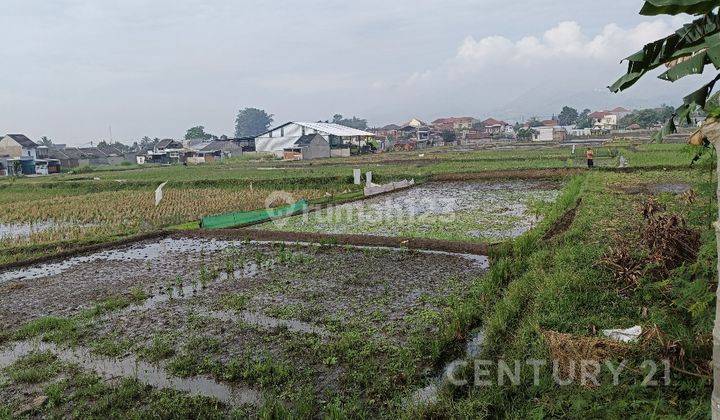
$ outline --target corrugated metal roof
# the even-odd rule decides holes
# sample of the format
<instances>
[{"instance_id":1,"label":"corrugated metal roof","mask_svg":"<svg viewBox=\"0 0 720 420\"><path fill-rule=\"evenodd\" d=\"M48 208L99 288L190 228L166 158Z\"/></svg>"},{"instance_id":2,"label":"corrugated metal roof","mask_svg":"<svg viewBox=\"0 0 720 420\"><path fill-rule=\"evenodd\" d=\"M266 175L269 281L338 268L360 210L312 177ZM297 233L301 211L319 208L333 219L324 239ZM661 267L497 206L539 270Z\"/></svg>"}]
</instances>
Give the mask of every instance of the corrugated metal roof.
<instances>
[{"instance_id":1,"label":"corrugated metal roof","mask_svg":"<svg viewBox=\"0 0 720 420\"><path fill-rule=\"evenodd\" d=\"M375 136L373 133L332 123L322 123L300 122L295 122L296 124L332 135L344 137L363 136Z\"/></svg>"},{"instance_id":2,"label":"corrugated metal roof","mask_svg":"<svg viewBox=\"0 0 720 420\"><path fill-rule=\"evenodd\" d=\"M375 134L365 131L332 123L324 123L320 122L316 123L310 122L301 122L291 121L271 129L258 135L259 138L270 132L291 124L295 124L318 131L324 134L333 135L341 137L345 137L366 136L375 137Z\"/></svg>"}]
</instances>

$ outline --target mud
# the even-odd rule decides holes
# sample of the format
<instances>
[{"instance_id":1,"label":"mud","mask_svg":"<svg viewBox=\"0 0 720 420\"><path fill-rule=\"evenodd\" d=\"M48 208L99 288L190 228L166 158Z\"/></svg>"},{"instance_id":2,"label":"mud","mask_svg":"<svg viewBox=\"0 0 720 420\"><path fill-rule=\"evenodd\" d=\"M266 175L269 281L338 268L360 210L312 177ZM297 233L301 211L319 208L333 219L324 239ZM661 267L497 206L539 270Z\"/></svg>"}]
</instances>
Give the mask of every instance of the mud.
<instances>
[{"instance_id":1,"label":"mud","mask_svg":"<svg viewBox=\"0 0 720 420\"><path fill-rule=\"evenodd\" d=\"M193 396L202 396L215 398L224 403L236 406L249 405L259 406L261 402L261 393L253 389L223 384L207 377L200 377L180 378L169 374L162 368L139 360L132 355L117 359L104 358L93 355L89 349L81 347L71 349L63 348L52 343L23 341L15 343L6 350L0 350L0 369L10 366L21 358L35 352L51 352L64 362L78 365L83 369L92 371L102 378L110 380L120 377L137 379L140 383L160 389L169 389L186 392Z\"/></svg>"},{"instance_id":2,"label":"mud","mask_svg":"<svg viewBox=\"0 0 720 420\"><path fill-rule=\"evenodd\" d=\"M340 234L359 234L383 236L419 237L435 239L496 242L516 237L526 232L538 223L540 217L531 209L536 202L551 202L556 198L559 187L557 183L545 181L505 181L501 182L430 182L405 191L392 193L385 196L341 205L315 212L277 220L264 224L260 228L270 230Z\"/></svg>"},{"instance_id":3,"label":"mud","mask_svg":"<svg viewBox=\"0 0 720 420\"><path fill-rule=\"evenodd\" d=\"M571 208L566 211L545 233L543 236L543 240L547 241L559 236L566 232L569 229L573 222L577 213L578 208L581 204L581 200L578 200L576 204Z\"/></svg>"},{"instance_id":4,"label":"mud","mask_svg":"<svg viewBox=\"0 0 720 420\"><path fill-rule=\"evenodd\" d=\"M505 180L518 179L522 180L535 179L561 179L570 176L580 174L587 171L581 168L555 168L553 169L537 169L515 170L495 170L479 172L465 173L454 173L436 174L431 177L431 181L458 181L481 180Z\"/></svg>"},{"instance_id":5,"label":"mud","mask_svg":"<svg viewBox=\"0 0 720 420\"><path fill-rule=\"evenodd\" d=\"M290 392L283 387L301 384L321 396L343 391L353 367L332 361L331 350L343 334L351 330L365 338L394 346L406 346L413 334L440 331L440 318L434 318L454 302L449 297L468 295L472 282L487 271L488 259L480 254L487 246L428 241L438 249L417 251L404 248L424 244L420 241L405 244L376 238L362 245L322 245L325 236L295 236L315 243L287 242L284 234L236 230L178 234L4 272L0 286L0 330L11 334L28 322L44 316L76 317L77 329L71 340L77 349L74 357L52 343L41 347L17 342L10 351L15 359L29 347L52 351L66 361L76 363L103 376L132 376L149 385L215 397L233 406L257 403L260 399L254 389L261 389L266 396ZM244 377L242 372L260 364L291 373L292 382L267 385L273 374L263 374L262 378ZM108 298L125 297L134 304L94 315L83 312ZM167 340L167 348L158 359L151 350L158 340ZM232 376L222 373L227 366L235 366ZM210 371L215 377L197 376ZM460 255L447 250L466 251ZM172 375L189 376L187 380Z\"/></svg>"}]
</instances>

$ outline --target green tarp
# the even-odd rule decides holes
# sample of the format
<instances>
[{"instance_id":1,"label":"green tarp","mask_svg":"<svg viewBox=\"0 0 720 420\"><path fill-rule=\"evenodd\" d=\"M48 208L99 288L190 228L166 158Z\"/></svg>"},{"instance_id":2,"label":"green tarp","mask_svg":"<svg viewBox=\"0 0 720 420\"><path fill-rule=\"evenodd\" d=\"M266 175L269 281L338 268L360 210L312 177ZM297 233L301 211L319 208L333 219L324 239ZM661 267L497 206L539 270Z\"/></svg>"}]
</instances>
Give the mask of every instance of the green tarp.
<instances>
[{"instance_id":1,"label":"green tarp","mask_svg":"<svg viewBox=\"0 0 720 420\"><path fill-rule=\"evenodd\" d=\"M308 203L304 200L300 200L294 204L270 209L266 209L242 212L235 212L204 217L201 221L201 228L212 229L231 228L270 220L272 219L285 217L305 211L308 207Z\"/></svg>"}]
</instances>

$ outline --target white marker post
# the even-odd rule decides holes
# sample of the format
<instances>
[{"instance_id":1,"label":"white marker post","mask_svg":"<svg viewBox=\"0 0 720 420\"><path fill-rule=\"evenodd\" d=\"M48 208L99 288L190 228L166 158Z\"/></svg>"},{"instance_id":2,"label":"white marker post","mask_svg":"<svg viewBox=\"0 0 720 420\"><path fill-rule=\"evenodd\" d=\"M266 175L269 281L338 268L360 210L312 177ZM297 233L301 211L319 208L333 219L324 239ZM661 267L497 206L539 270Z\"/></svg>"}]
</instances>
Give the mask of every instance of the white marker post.
<instances>
[{"instance_id":1,"label":"white marker post","mask_svg":"<svg viewBox=\"0 0 720 420\"><path fill-rule=\"evenodd\" d=\"M354 183L356 185L360 185L361 183L361 170L359 169L353 169Z\"/></svg>"},{"instance_id":2,"label":"white marker post","mask_svg":"<svg viewBox=\"0 0 720 420\"><path fill-rule=\"evenodd\" d=\"M155 191L155 206L159 205L163 198L163 187L168 183L167 182L161 183Z\"/></svg>"},{"instance_id":3,"label":"white marker post","mask_svg":"<svg viewBox=\"0 0 720 420\"><path fill-rule=\"evenodd\" d=\"M366 184L368 187L372 186L372 172L367 172L366 175Z\"/></svg>"}]
</instances>

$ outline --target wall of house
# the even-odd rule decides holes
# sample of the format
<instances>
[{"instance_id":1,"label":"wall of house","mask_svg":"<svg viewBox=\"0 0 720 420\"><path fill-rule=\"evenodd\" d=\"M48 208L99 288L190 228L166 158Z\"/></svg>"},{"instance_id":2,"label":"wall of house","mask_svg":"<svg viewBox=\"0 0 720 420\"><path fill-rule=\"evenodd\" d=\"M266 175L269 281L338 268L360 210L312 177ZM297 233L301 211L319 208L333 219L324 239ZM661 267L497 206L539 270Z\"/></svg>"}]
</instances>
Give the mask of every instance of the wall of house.
<instances>
[{"instance_id":1,"label":"wall of house","mask_svg":"<svg viewBox=\"0 0 720 420\"><path fill-rule=\"evenodd\" d=\"M302 149L302 160L309 159L326 158L331 157L330 148L329 142L320 136L316 136L310 144L306 147Z\"/></svg>"},{"instance_id":2,"label":"wall of house","mask_svg":"<svg viewBox=\"0 0 720 420\"><path fill-rule=\"evenodd\" d=\"M338 149L331 149L330 152L330 156L333 157L349 157L350 155L350 149L348 148L340 148Z\"/></svg>"},{"instance_id":3,"label":"wall of house","mask_svg":"<svg viewBox=\"0 0 720 420\"><path fill-rule=\"evenodd\" d=\"M552 127L538 127L534 128L537 132L538 133L534 138L535 141L553 141L554 139L554 128Z\"/></svg>"},{"instance_id":4,"label":"wall of house","mask_svg":"<svg viewBox=\"0 0 720 420\"><path fill-rule=\"evenodd\" d=\"M10 137L7 136L0 139L0 156L5 155L12 157L18 157L23 156L23 150L22 146Z\"/></svg>"}]
</instances>

